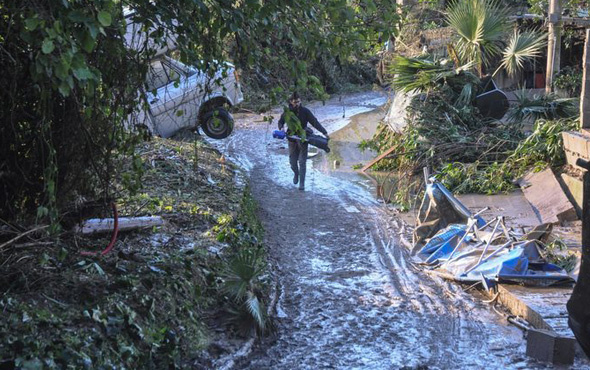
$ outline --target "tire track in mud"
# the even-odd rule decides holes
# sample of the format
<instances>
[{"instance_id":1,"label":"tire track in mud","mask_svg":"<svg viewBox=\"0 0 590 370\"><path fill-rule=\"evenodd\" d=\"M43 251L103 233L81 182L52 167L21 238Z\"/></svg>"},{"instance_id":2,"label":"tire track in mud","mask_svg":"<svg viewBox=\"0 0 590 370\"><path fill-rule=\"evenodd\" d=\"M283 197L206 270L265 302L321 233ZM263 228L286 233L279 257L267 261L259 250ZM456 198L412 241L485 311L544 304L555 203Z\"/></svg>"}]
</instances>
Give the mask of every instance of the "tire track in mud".
<instances>
[{"instance_id":1,"label":"tire track in mud","mask_svg":"<svg viewBox=\"0 0 590 370\"><path fill-rule=\"evenodd\" d=\"M260 202L265 214L282 226L282 233L290 239L305 235L300 242L283 244L279 243L269 243L279 248L269 251L281 264L280 280L286 296L280 303L280 307L287 317L279 322L279 332L274 342L261 346L261 351L247 367L252 368L277 368L356 367L363 368L368 366L389 367L390 343L399 342L399 334L389 329L384 321L397 321L396 307L398 300L387 293L387 276L375 274L371 253L372 247L366 225L359 223L356 217L343 213L334 214L333 208L340 208L327 199L320 200L292 188L291 201L285 207L286 213L275 209L267 213L267 206L274 201L267 196ZM313 209L309 202L315 202L316 214L312 221L299 223L295 221ZM253 192L267 194L267 181L252 181ZM271 223L266 223L265 228L272 228ZM258 188L257 182L263 184L262 189ZM337 216L337 222L330 216Z\"/></svg>"},{"instance_id":2,"label":"tire track in mud","mask_svg":"<svg viewBox=\"0 0 590 370\"><path fill-rule=\"evenodd\" d=\"M448 298L440 284L410 265L408 251L399 246L387 230L387 215L375 207L348 201L363 212L350 213L340 204L330 198L275 183L266 173L266 168L256 166L252 173L252 190L262 209L261 218L265 227L270 256L281 266L278 274L284 297L279 301L279 310L284 315L277 320L277 333L271 338L263 339L250 359L240 365L244 368L385 368L429 366L435 368L482 367L491 360L490 355L474 356L476 352L487 352L490 326L481 326L478 317L486 307L466 304L471 297L459 290L454 299ZM510 362L521 342L518 329L503 327L514 341L506 343L504 367L510 367ZM499 333L494 340L504 340L505 333ZM472 316L467 310L476 310Z\"/></svg>"},{"instance_id":3,"label":"tire track in mud","mask_svg":"<svg viewBox=\"0 0 590 370\"><path fill-rule=\"evenodd\" d=\"M386 245L390 248L377 248L377 254L388 255L392 265L396 266L395 273L397 280L406 281L404 285L405 294L414 305L418 305L420 314L431 319L435 325L431 331L446 332L450 334L438 338L430 337L431 342L439 344L430 346L433 357L438 366L451 367L457 363L456 356L465 350L463 343L467 340L471 343L479 344L477 349L481 349L481 342L485 343L481 334L482 326L479 321L465 315L466 309L464 303L470 300L461 290L462 297L458 298L456 294L450 296L444 293L442 288L446 282L436 282L427 275L422 273L410 262L411 258L408 251L394 238ZM374 215L373 220L376 230L376 238L381 239L388 236L387 230L377 230L384 227L382 220L387 219L387 215ZM451 315L451 319L440 322L434 318L442 314ZM367 209L366 212L381 213L378 211Z\"/></svg>"}]
</instances>

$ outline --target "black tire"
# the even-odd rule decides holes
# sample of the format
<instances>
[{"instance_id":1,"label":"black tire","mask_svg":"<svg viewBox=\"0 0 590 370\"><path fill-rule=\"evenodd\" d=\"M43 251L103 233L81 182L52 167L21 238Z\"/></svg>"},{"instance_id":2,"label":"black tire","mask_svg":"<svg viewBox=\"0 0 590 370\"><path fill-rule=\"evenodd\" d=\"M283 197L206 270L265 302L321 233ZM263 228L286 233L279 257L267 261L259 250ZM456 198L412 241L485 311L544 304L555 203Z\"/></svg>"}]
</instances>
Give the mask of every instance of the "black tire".
<instances>
[{"instance_id":1,"label":"black tire","mask_svg":"<svg viewBox=\"0 0 590 370\"><path fill-rule=\"evenodd\" d=\"M206 135L212 138L217 139L223 139L227 137L233 132L234 122L233 118L229 112L223 108L216 108L211 111L204 114L202 118L200 126L203 130Z\"/></svg>"}]
</instances>

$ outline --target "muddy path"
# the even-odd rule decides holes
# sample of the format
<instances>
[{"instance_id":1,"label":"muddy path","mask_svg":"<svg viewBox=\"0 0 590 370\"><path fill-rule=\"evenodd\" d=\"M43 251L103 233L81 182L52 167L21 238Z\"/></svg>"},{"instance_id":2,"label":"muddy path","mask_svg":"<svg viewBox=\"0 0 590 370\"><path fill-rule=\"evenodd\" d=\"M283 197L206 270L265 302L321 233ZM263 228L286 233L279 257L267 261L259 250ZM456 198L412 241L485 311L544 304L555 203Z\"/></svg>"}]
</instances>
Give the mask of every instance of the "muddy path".
<instances>
[{"instance_id":1,"label":"muddy path","mask_svg":"<svg viewBox=\"0 0 590 370\"><path fill-rule=\"evenodd\" d=\"M445 368L536 368L544 366L526 358L523 332L509 324L487 304L463 291L462 287L428 276L413 266L408 252L396 238L396 221L374 197L371 183L349 170L354 161L362 159L353 142L368 131L386 98L380 93L372 92L347 96L345 100L335 99L326 103L308 105L325 126L333 139L332 145L341 149L336 158L341 162L339 171L331 170L334 159L322 152L308 162L308 172L305 191L300 191L291 182L292 176L288 163L286 143L270 138L275 125L262 122L260 116L244 114L236 116L236 131L230 138L214 143L220 150L250 171L252 193L260 205L259 214L265 229L265 240L274 269L280 293L275 312L276 332L260 341L249 356L235 367L250 369L306 369L329 368L348 369ZM355 127L347 126L352 119ZM343 114L343 110L356 115Z\"/></svg>"}]
</instances>

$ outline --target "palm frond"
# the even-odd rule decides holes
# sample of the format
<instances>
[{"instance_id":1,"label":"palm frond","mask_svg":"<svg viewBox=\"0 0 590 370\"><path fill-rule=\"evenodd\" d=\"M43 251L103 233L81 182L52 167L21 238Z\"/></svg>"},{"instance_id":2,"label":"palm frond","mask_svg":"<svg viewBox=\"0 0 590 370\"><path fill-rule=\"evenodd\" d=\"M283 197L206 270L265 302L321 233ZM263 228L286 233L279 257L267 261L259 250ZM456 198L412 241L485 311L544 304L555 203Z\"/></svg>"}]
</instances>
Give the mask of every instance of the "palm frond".
<instances>
[{"instance_id":1,"label":"palm frond","mask_svg":"<svg viewBox=\"0 0 590 370\"><path fill-rule=\"evenodd\" d=\"M241 326L246 326L255 323L261 330L265 329L266 323L266 315L264 306L258 296L262 290L262 286L261 275L264 270L263 249L242 249L229 261L222 273L224 282L221 288L231 299L234 307L228 310L234 317L234 321Z\"/></svg>"},{"instance_id":2,"label":"palm frond","mask_svg":"<svg viewBox=\"0 0 590 370\"><path fill-rule=\"evenodd\" d=\"M455 107L462 107L471 104L474 97L474 87L472 83L466 83L463 87L460 94L459 95L455 102Z\"/></svg>"},{"instance_id":3,"label":"palm frond","mask_svg":"<svg viewBox=\"0 0 590 370\"><path fill-rule=\"evenodd\" d=\"M428 56L424 57L410 58L401 56L397 56L394 60L389 70L393 76L393 87L396 91L400 91L408 93L413 91L424 92L429 90L461 75L465 73L472 65L468 64L455 69L453 63L449 60L435 60Z\"/></svg>"},{"instance_id":4,"label":"palm frond","mask_svg":"<svg viewBox=\"0 0 590 370\"><path fill-rule=\"evenodd\" d=\"M446 20L449 26L455 30L458 36L456 49L462 63L473 62L481 75L483 66L489 66L494 57L500 55L501 47L508 21L508 12L507 7L503 6L497 0L455 0L449 7L446 16Z\"/></svg>"},{"instance_id":5,"label":"palm frond","mask_svg":"<svg viewBox=\"0 0 590 370\"><path fill-rule=\"evenodd\" d=\"M437 77L439 73L450 70L450 66L442 65L430 59L421 57L415 58L411 58L400 56L396 56L390 68L390 72L393 76L393 88L397 91L409 92L416 91L425 91L433 87L437 82Z\"/></svg>"},{"instance_id":6,"label":"palm frond","mask_svg":"<svg viewBox=\"0 0 590 370\"><path fill-rule=\"evenodd\" d=\"M539 55L543 47L546 46L546 36L544 33L540 33L533 31L529 31L523 32L515 31L512 36L503 52L503 57L499 68L505 68L510 76L514 76L516 72L523 68L525 62Z\"/></svg>"},{"instance_id":7,"label":"palm frond","mask_svg":"<svg viewBox=\"0 0 590 370\"><path fill-rule=\"evenodd\" d=\"M247 291L254 285L255 281L263 271L264 267L261 262L261 252L249 250L241 250L237 255L232 258L223 273L224 283L222 287L223 291L229 294L234 300L239 301L245 299Z\"/></svg>"},{"instance_id":8,"label":"palm frond","mask_svg":"<svg viewBox=\"0 0 590 370\"><path fill-rule=\"evenodd\" d=\"M248 292L248 297L245 303L248 311L255 320L257 324L260 329L264 329L266 325L266 315L264 306L257 296L252 292Z\"/></svg>"},{"instance_id":9,"label":"palm frond","mask_svg":"<svg viewBox=\"0 0 590 370\"><path fill-rule=\"evenodd\" d=\"M537 95L529 96L526 90L522 89L521 91L515 93L516 101L510 111L508 117L509 121L520 123L527 121L534 122L539 119L575 118L579 114L578 109L578 100L574 98L560 98L553 94L543 95Z\"/></svg>"}]
</instances>

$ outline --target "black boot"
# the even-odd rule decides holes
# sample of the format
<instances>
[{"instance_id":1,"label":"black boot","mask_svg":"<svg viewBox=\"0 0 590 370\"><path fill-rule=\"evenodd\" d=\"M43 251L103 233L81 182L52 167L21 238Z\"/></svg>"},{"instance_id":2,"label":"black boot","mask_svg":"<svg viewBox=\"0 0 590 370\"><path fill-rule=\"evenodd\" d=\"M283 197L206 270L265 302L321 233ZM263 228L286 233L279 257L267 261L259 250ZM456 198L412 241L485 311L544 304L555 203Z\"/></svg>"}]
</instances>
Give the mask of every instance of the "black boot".
<instances>
[{"instance_id":1,"label":"black boot","mask_svg":"<svg viewBox=\"0 0 590 370\"><path fill-rule=\"evenodd\" d=\"M303 178L299 185L299 190L304 191L302 190L306 190L305 189L304 183Z\"/></svg>"}]
</instances>

